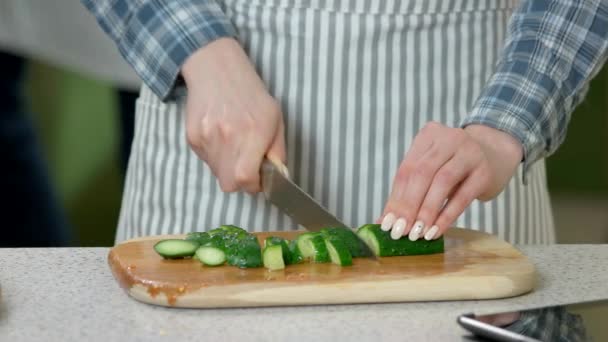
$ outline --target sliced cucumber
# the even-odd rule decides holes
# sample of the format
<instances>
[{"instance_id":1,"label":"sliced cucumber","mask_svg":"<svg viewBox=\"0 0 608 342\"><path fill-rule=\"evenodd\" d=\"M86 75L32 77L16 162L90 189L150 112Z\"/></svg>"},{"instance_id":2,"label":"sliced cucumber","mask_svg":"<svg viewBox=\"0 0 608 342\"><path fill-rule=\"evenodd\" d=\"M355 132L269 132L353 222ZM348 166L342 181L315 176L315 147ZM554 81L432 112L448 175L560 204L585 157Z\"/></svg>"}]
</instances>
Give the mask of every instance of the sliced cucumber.
<instances>
[{"instance_id":1,"label":"sliced cucumber","mask_svg":"<svg viewBox=\"0 0 608 342\"><path fill-rule=\"evenodd\" d=\"M331 262L337 265L342 266L348 266L352 265L352 257L349 250L343 242L343 241L336 237L329 237L325 238L325 242L329 255Z\"/></svg>"},{"instance_id":2,"label":"sliced cucumber","mask_svg":"<svg viewBox=\"0 0 608 342\"><path fill-rule=\"evenodd\" d=\"M209 266L219 266L224 264L226 260L226 255L224 251L220 248L212 246L202 246L197 249L195 255L202 264Z\"/></svg>"},{"instance_id":3,"label":"sliced cucumber","mask_svg":"<svg viewBox=\"0 0 608 342\"><path fill-rule=\"evenodd\" d=\"M293 240L288 243L291 256L290 264L296 264L301 263L304 259L299 249L297 244L297 240Z\"/></svg>"},{"instance_id":4,"label":"sliced cucumber","mask_svg":"<svg viewBox=\"0 0 608 342\"><path fill-rule=\"evenodd\" d=\"M210 234L207 232L190 232L192 233L188 233L185 239L198 242L201 246L207 244L208 242L211 238Z\"/></svg>"},{"instance_id":5,"label":"sliced cucumber","mask_svg":"<svg viewBox=\"0 0 608 342\"><path fill-rule=\"evenodd\" d=\"M192 257L196 251L199 247L199 243L195 241L190 240L172 239L165 239L167 240L162 240L156 243L154 246L155 251L164 258L168 259L172 259L188 257Z\"/></svg>"},{"instance_id":6,"label":"sliced cucumber","mask_svg":"<svg viewBox=\"0 0 608 342\"><path fill-rule=\"evenodd\" d=\"M256 236L248 233L244 235L240 234L233 237L229 237L226 243L226 251L228 264L242 268L246 268L261 267L263 264L262 260L261 249Z\"/></svg>"},{"instance_id":7,"label":"sliced cucumber","mask_svg":"<svg viewBox=\"0 0 608 342\"><path fill-rule=\"evenodd\" d=\"M368 224L359 228L357 233L376 255L383 257L396 256L415 255L441 253L444 251L444 242L443 237L429 241L422 239L415 241L411 241L405 236L397 240L391 239L389 231L383 231L378 224Z\"/></svg>"},{"instance_id":8,"label":"sliced cucumber","mask_svg":"<svg viewBox=\"0 0 608 342\"><path fill-rule=\"evenodd\" d=\"M285 269L285 263L283 257L283 250L281 244L275 245L268 245L264 248L263 253L263 263L266 268L272 271L274 270Z\"/></svg>"},{"instance_id":9,"label":"sliced cucumber","mask_svg":"<svg viewBox=\"0 0 608 342\"><path fill-rule=\"evenodd\" d=\"M315 251L310 240L317 235L314 233L310 232L308 233L304 233L298 236L296 240L296 244L300 254L303 259L311 259L314 257Z\"/></svg>"},{"instance_id":10,"label":"sliced cucumber","mask_svg":"<svg viewBox=\"0 0 608 342\"><path fill-rule=\"evenodd\" d=\"M324 263L330 261L329 254L326 247L323 235L319 233L308 232L300 235L297 239L297 247L303 259L310 259L316 263Z\"/></svg>"},{"instance_id":11,"label":"sliced cucumber","mask_svg":"<svg viewBox=\"0 0 608 342\"><path fill-rule=\"evenodd\" d=\"M284 238L273 236L269 236L264 242L264 247L277 245L281 246L282 252L282 256L285 264L291 264L292 254L290 250L288 245L287 240L283 239Z\"/></svg>"},{"instance_id":12,"label":"sliced cucumber","mask_svg":"<svg viewBox=\"0 0 608 342\"><path fill-rule=\"evenodd\" d=\"M328 251L323 236L319 234L311 239L310 241L312 245L314 252L313 262L317 263L323 263L330 262L329 252Z\"/></svg>"},{"instance_id":13,"label":"sliced cucumber","mask_svg":"<svg viewBox=\"0 0 608 342\"><path fill-rule=\"evenodd\" d=\"M323 234L325 238L334 237L340 240L348 249L352 257L365 257L370 255L371 251L366 245L357 235L352 229L343 227L334 227L332 228L325 228L321 230L321 234Z\"/></svg>"}]
</instances>

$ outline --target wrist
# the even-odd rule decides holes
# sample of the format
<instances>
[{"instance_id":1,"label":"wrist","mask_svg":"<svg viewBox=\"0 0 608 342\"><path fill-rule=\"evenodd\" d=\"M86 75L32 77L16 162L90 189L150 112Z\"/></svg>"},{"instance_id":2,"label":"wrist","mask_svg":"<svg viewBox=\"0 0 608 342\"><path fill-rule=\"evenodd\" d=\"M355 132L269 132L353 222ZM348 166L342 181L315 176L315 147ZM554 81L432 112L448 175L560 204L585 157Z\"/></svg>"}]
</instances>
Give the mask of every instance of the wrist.
<instances>
[{"instance_id":1,"label":"wrist","mask_svg":"<svg viewBox=\"0 0 608 342\"><path fill-rule=\"evenodd\" d=\"M514 137L507 133L485 125L477 124L473 124L465 127L464 130L487 151L491 151L493 155L496 155L513 165L516 166L523 160L523 145Z\"/></svg>"},{"instance_id":2,"label":"wrist","mask_svg":"<svg viewBox=\"0 0 608 342\"><path fill-rule=\"evenodd\" d=\"M195 84L200 79L206 76L202 71L210 66L217 67L227 64L237 56L244 54L244 53L240 45L235 39L227 37L223 37L209 43L196 51L186 59L182 66L181 71L182 76L188 88Z\"/></svg>"}]
</instances>

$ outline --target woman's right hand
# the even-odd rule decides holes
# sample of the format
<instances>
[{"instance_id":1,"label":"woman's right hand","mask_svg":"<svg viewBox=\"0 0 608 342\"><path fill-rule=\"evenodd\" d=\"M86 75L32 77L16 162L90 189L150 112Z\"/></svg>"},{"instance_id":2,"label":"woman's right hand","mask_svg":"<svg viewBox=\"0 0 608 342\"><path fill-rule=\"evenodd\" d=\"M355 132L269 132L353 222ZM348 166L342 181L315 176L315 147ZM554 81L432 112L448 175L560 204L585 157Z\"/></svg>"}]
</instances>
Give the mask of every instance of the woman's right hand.
<instances>
[{"instance_id":1,"label":"woman's right hand","mask_svg":"<svg viewBox=\"0 0 608 342\"><path fill-rule=\"evenodd\" d=\"M269 93L239 43L232 38L221 38L200 49L188 58L181 69L188 91L186 110L186 129L187 141L198 157L207 163L219 182L221 189L226 192L243 190L253 194L261 191L260 167L264 157L284 162L286 157L283 118L279 104Z\"/></svg>"}]
</instances>

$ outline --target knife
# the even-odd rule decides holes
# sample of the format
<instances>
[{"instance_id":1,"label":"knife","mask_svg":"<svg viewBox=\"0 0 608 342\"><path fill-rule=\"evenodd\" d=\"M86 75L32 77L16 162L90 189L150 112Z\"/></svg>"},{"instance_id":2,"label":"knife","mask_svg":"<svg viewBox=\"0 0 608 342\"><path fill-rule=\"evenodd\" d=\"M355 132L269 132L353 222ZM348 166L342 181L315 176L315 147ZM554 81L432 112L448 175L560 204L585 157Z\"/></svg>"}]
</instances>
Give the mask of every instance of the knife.
<instances>
[{"instance_id":1,"label":"knife","mask_svg":"<svg viewBox=\"0 0 608 342\"><path fill-rule=\"evenodd\" d=\"M334 227L343 227L348 228L348 226L342 222L329 212L302 189L288 178L287 169L281 162L273 161L265 158L262 164L261 168L262 188L266 199L306 229L310 231L318 231L323 228ZM372 259L378 259L375 255L364 242L362 244Z\"/></svg>"}]
</instances>

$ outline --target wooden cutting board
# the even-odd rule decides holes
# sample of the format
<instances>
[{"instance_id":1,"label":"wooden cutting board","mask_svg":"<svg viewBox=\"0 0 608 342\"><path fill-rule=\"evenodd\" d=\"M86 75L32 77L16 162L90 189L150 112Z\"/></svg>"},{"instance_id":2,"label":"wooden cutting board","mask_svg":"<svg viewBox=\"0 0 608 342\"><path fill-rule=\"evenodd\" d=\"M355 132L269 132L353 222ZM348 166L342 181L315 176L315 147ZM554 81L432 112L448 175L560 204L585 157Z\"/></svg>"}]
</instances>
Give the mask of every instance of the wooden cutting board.
<instances>
[{"instance_id":1,"label":"wooden cutting board","mask_svg":"<svg viewBox=\"0 0 608 342\"><path fill-rule=\"evenodd\" d=\"M127 241L111 249L108 260L114 276L123 288L134 298L143 302L166 306L204 308L215 307L276 306L322 304L483 299L517 296L532 290L535 280L535 269L531 262L511 245L491 235L470 230L454 228L447 232L445 254L380 258L378 261L356 258L352 267L341 267L331 264L306 264L290 265L285 269L271 272L264 268L242 269L230 266L206 267L193 259L173 260L164 260L153 250L153 246L158 240L167 236L150 237ZM259 241L270 235L292 239L298 232L257 233Z\"/></svg>"}]
</instances>

